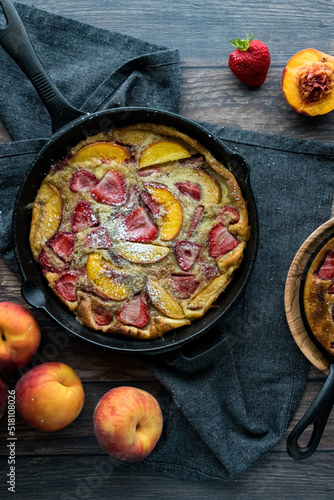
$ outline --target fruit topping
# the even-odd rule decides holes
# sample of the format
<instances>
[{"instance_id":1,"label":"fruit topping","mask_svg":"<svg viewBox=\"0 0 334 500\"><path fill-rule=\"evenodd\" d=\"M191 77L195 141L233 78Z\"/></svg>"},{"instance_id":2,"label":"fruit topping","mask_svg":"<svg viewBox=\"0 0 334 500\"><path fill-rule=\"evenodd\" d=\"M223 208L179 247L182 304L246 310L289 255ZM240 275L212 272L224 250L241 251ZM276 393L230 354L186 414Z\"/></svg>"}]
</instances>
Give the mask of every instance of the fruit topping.
<instances>
[{"instance_id":1,"label":"fruit topping","mask_svg":"<svg viewBox=\"0 0 334 500\"><path fill-rule=\"evenodd\" d=\"M120 172L113 170L109 170L104 177L99 183L92 191L93 198L102 203L110 205L121 205L125 203L127 195L126 186L124 175Z\"/></svg>"},{"instance_id":2,"label":"fruit topping","mask_svg":"<svg viewBox=\"0 0 334 500\"><path fill-rule=\"evenodd\" d=\"M258 40L253 40L252 36L250 40L248 33L246 40L240 40L238 37L237 40L230 40L232 45L237 48L229 55L229 66L234 75L245 84L251 86L261 86L266 79L271 60L268 48L264 43Z\"/></svg>"},{"instance_id":3,"label":"fruit topping","mask_svg":"<svg viewBox=\"0 0 334 500\"><path fill-rule=\"evenodd\" d=\"M229 232L222 224L218 224L211 229L208 236L209 250L210 255L215 258L218 258L232 250L238 245L238 240L232 235Z\"/></svg>"},{"instance_id":4,"label":"fruit topping","mask_svg":"<svg viewBox=\"0 0 334 500\"><path fill-rule=\"evenodd\" d=\"M317 50L309 48L296 53L287 63L283 71L282 80L282 87L283 93L288 103L298 112L312 116L321 115L329 112L334 109L334 96L333 92L334 82L334 58L331 56Z\"/></svg>"},{"instance_id":5,"label":"fruit topping","mask_svg":"<svg viewBox=\"0 0 334 500\"><path fill-rule=\"evenodd\" d=\"M182 307L167 291L158 281L150 277L147 281L147 290L151 301L155 306L158 309L169 317L177 319L185 318L185 315Z\"/></svg>"},{"instance_id":6,"label":"fruit topping","mask_svg":"<svg viewBox=\"0 0 334 500\"><path fill-rule=\"evenodd\" d=\"M177 235L182 227L183 217L183 213L181 204L169 190L163 186L156 184L145 184L145 186L156 203L161 206L163 213L158 221L161 239L168 241L173 240Z\"/></svg>"},{"instance_id":7,"label":"fruit topping","mask_svg":"<svg viewBox=\"0 0 334 500\"><path fill-rule=\"evenodd\" d=\"M143 294L138 294L130 300L123 305L119 311L117 316L117 320L125 324L127 324L141 328L147 324L149 320L149 312L146 299Z\"/></svg>"},{"instance_id":8,"label":"fruit topping","mask_svg":"<svg viewBox=\"0 0 334 500\"><path fill-rule=\"evenodd\" d=\"M141 264L148 264L158 262L162 260L169 254L170 250L168 247L160 246L147 243L129 242L125 241L121 242L115 246L115 251L118 255L131 262Z\"/></svg>"},{"instance_id":9,"label":"fruit topping","mask_svg":"<svg viewBox=\"0 0 334 500\"><path fill-rule=\"evenodd\" d=\"M221 199L221 190L220 186L212 174L204 169L196 166L190 166L187 164L182 165L182 177L188 180L181 183L189 191L188 195L190 196L190 190L193 194L193 197L196 196L196 188L200 187L200 195L201 205L210 209L213 204L218 204ZM179 174L179 170L174 170L169 173L169 177L175 184L180 183ZM191 190L191 185L195 186ZM165 170L169 169L166 165ZM199 201L195 198L196 201Z\"/></svg>"},{"instance_id":10,"label":"fruit topping","mask_svg":"<svg viewBox=\"0 0 334 500\"><path fill-rule=\"evenodd\" d=\"M146 168L138 171L138 175L141 177L145 177L160 173L162 172L162 169L159 167L156 167L152 168Z\"/></svg>"},{"instance_id":11,"label":"fruit topping","mask_svg":"<svg viewBox=\"0 0 334 500\"><path fill-rule=\"evenodd\" d=\"M74 173L71 179L70 184L70 190L73 192L88 192L95 188L99 182L95 175L85 170L81 170L75 173Z\"/></svg>"},{"instance_id":12,"label":"fruit topping","mask_svg":"<svg viewBox=\"0 0 334 500\"><path fill-rule=\"evenodd\" d=\"M203 206L199 205L201 206L196 207L188 229L187 234L189 237L193 234L201 218L204 211L204 206Z\"/></svg>"},{"instance_id":13,"label":"fruit topping","mask_svg":"<svg viewBox=\"0 0 334 500\"><path fill-rule=\"evenodd\" d=\"M60 258L58 256L50 247L46 247L42 249L39 255L39 262L41 266L44 273L48 272L55 273L60 273L66 270L67 264Z\"/></svg>"},{"instance_id":14,"label":"fruit topping","mask_svg":"<svg viewBox=\"0 0 334 500\"><path fill-rule=\"evenodd\" d=\"M73 233L69 232L57 232L48 242L49 246L55 251L58 256L67 261L71 259L74 249L75 242Z\"/></svg>"},{"instance_id":15,"label":"fruit topping","mask_svg":"<svg viewBox=\"0 0 334 500\"><path fill-rule=\"evenodd\" d=\"M218 220L223 223L222 224L226 226L230 224L234 224L238 222L240 218L240 216L239 211L235 208L229 205L225 205L221 213L218 217L217 220Z\"/></svg>"},{"instance_id":16,"label":"fruit topping","mask_svg":"<svg viewBox=\"0 0 334 500\"><path fill-rule=\"evenodd\" d=\"M97 248L106 249L110 248L111 244L111 240L108 231L105 227L101 226L98 226L98 227L92 230L86 237L85 242L85 246L89 248Z\"/></svg>"},{"instance_id":17,"label":"fruit topping","mask_svg":"<svg viewBox=\"0 0 334 500\"><path fill-rule=\"evenodd\" d=\"M140 194L140 198L143 204L149 209L153 216L157 216L159 213L159 208L157 204L152 198L152 197L149 192L144 191Z\"/></svg>"},{"instance_id":18,"label":"fruit topping","mask_svg":"<svg viewBox=\"0 0 334 500\"><path fill-rule=\"evenodd\" d=\"M175 242L175 252L177 261L179 266L183 271L187 271L191 268L198 257L201 249L201 245L188 241L183 240Z\"/></svg>"},{"instance_id":19,"label":"fruit topping","mask_svg":"<svg viewBox=\"0 0 334 500\"><path fill-rule=\"evenodd\" d=\"M327 293L330 294L334 294L334 284L333 284L328 288Z\"/></svg>"},{"instance_id":20,"label":"fruit topping","mask_svg":"<svg viewBox=\"0 0 334 500\"><path fill-rule=\"evenodd\" d=\"M182 194L186 195L197 201L199 201L201 197L201 191L199 186L195 184L190 181L185 181L183 182L178 182L175 184L176 186Z\"/></svg>"},{"instance_id":21,"label":"fruit topping","mask_svg":"<svg viewBox=\"0 0 334 500\"><path fill-rule=\"evenodd\" d=\"M186 299L191 297L195 292L199 286L200 282L195 280L195 276L191 274L172 274L169 280L169 285L172 291L178 298L182 299Z\"/></svg>"},{"instance_id":22,"label":"fruit topping","mask_svg":"<svg viewBox=\"0 0 334 500\"><path fill-rule=\"evenodd\" d=\"M102 306L96 305L95 304L91 306L91 310L93 318L95 323L100 326L104 326L110 323L112 319L112 315L110 311L106 309Z\"/></svg>"},{"instance_id":23,"label":"fruit topping","mask_svg":"<svg viewBox=\"0 0 334 500\"><path fill-rule=\"evenodd\" d=\"M37 259L43 244L55 234L60 224L62 215L62 199L58 188L49 182L43 182L36 198L33 206L31 231L30 236L30 241L33 251L35 260Z\"/></svg>"},{"instance_id":24,"label":"fruit topping","mask_svg":"<svg viewBox=\"0 0 334 500\"><path fill-rule=\"evenodd\" d=\"M66 301L73 302L77 300L77 292L76 290L77 276L74 272L69 272L62 275L55 283L55 289L60 296Z\"/></svg>"},{"instance_id":25,"label":"fruit topping","mask_svg":"<svg viewBox=\"0 0 334 500\"><path fill-rule=\"evenodd\" d=\"M204 277L207 282L216 277L220 274L218 266L214 263L215 264L210 264L202 262L199 267L201 273Z\"/></svg>"},{"instance_id":26,"label":"fruit topping","mask_svg":"<svg viewBox=\"0 0 334 500\"><path fill-rule=\"evenodd\" d=\"M190 156L190 154L187 149L180 144L176 142L172 141L159 141L152 144L145 149L142 153L140 157L139 166L140 169L149 166L182 159L186 158Z\"/></svg>"},{"instance_id":27,"label":"fruit topping","mask_svg":"<svg viewBox=\"0 0 334 500\"><path fill-rule=\"evenodd\" d=\"M72 220L71 225L72 223L72 229L75 234L89 227L93 227L99 225L99 221L92 209L90 204L86 201L81 201L76 204L73 213Z\"/></svg>"},{"instance_id":28,"label":"fruit topping","mask_svg":"<svg viewBox=\"0 0 334 500\"><path fill-rule=\"evenodd\" d=\"M158 227L154 224L146 210L142 206L130 212L123 221L121 227L121 237L129 241L134 241L145 242L153 240L156 236L158 232Z\"/></svg>"},{"instance_id":29,"label":"fruit topping","mask_svg":"<svg viewBox=\"0 0 334 500\"><path fill-rule=\"evenodd\" d=\"M97 253L93 253L88 256L86 267L87 277L100 293L114 300L123 300L127 297L129 292L127 287L121 282L111 263L103 259L101 255Z\"/></svg>"},{"instance_id":30,"label":"fruit topping","mask_svg":"<svg viewBox=\"0 0 334 500\"><path fill-rule=\"evenodd\" d=\"M204 161L204 157L202 154L196 153L188 158L180 160L181 165L185 165L195 167L199 167Z\"/></svg>"},{"instance_id":31,"label":"fruit topping","mask_svg":"<svg viewBox=\"0 0 334 500\"><path fill-rule=\"evenodd\" d=\"M134 209L138 201L138 198L139 194L137 189L135 186L131 186L129 190L129 196L126 205L124 205L124 208L129 209Z\"/></svg>"},{"instance_id":32,"label":"fruit topping","mask_svg":"<svg viewBox=\"0 0 334 500\"><path fill-rule=\"evenodd\" d=\"M315 273L318 278L322 280L330 280L334 278L334 252L330 250L329 250L326 255L325 259L321 266L319 270Z\"/></svg>"},{"instance_id":33,"label":"fruit topping","mask_svg":"<svg viewBox=\"0 0 334 500\"><path fill-rule=\"evenodd\" d=\"M93 161L112 160L121 163L126 160L130 158L130 154L128 150L124 147L115 143L107 142L97 142L85 146L82 148L70 159L71 163L78 163L86 161Z\"/></svg>"}]
</instances>

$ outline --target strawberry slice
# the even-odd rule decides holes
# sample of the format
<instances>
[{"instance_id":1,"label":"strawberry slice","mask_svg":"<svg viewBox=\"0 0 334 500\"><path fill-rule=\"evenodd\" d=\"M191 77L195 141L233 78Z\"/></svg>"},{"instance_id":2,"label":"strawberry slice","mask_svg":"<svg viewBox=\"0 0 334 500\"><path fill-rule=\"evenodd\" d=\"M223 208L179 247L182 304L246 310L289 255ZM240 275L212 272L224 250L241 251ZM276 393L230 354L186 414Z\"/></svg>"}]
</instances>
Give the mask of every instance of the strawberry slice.
<instances>
[{"instance_id":1,"label":"strawberry slice","mask_svg":"<svg viewBox=\"0 0 334 500\"><path fill-rule=\"evenodd\" d=\"M117 316L117 320L125 324L133 325L140 328L145 326L149 320L149 313L146 298L142 294L138 294L140 295L135 296L129 301L124 304L119 311Z\"/></svg>"},{"instance_id":2,"label":"strawberry slice","mask_svg":"<svg viewBox=\"0 0 334 500\"><path fill-rule=\"evenodd\" d=\"M218 266L214 263L215 264L208 264L204 262L201 262L199 266L199 271L204 277L207 282L216 277L220 274Z\"/></svg>"},{"instance_id":3,"label":"strawberry slice","mask_svg":"<svg viewBox=\"0 0 334 500\"><path fill-rule=\"evenodd\" d=\"M145 168L138 171L137 173L140 177L144 177L149 176L160 173L163 170L159 167L152 167L154 168L148 167L150 168Z\"/></svg>"},{"instance_id":4,"label":"strawberry slice","mask_svg":"<svg viewBox=\"0 0 334 500\"><path fill-rule=\"evenodd\" d=\"M218 217L218 221L225 225L226 226L229 224L234 224L238 222L240 218L240 216L239 212L236 208L229 205L225 205L222 211Z\"/></svg>"},{"instance_id":5,"label":"strawberry slice","mask_svg":"<svg viewBox=\"0 0 334 500\"><path fill-rule=\"evenodd\" d=\"M111 322L112 316L111 312L106 309L102 306L92 305L91 310L93 318L95 323L100 326L104 326Z\"/></svg>"},{"instance_id":6,"label":"strawberry slice","mask_svg":"<svg viewBox=\"0 0 334 500\"><path fill-rule=\"evenodd\" d=\"M190 166L196 168L196 167L200 167L204 160L204 156L199 153L197 153L185 159L180 159L179 162L180 163L183 165Z\"/></svg>"},{"instance_id":7,"label":"strawberry slice","mask_svg":"<svg viewBox=\"0 0 334 500\"><path fill-rule=\"evenodd\" d=\"M228 231L222 224L218 224L211 229L208 236L209 250L210 255L215 258L218 258L232 250L238 245L238 240L228 232Z\"/></svg>"},{"instance_id":8,"label":"strawberry slice","mask_svg":"<svg viewBox=\"0 0 334 500\"><path fill-rule=\"evenodd\" d=\"M59 232L54 235L48 242L48 244L54 251L60 257L67 261L70 260L74 250L75 241L73 233L69 232Z\"/></svg>"},{"instance_id":9,"label":"strawberry slice","mask_svg":"<svg viewBox=\"0 0 334 500\"><path fill-rule=\"evenodd\" d=\"M90 205L87 201L80 201L75 206L72 218L72 229L74 233L78 233L80 231L89 227L98 226L99 222Z\"/></svg>"},{"instance_id":10,"label":"strawberry slice","mask_svg":"<svg viewBox=\"0 0 334 500\"><path fill-rule=\"evenodd\" d=\"M109 170L104 177L99 183L92 191L92 196L98 201L110 205L121 205L125 203L127 195L125 178L122 173L114 170Z\"/></svg>"},{"instance_id":11,"label":"strawberry slice","mask_svg":"<svg viewBox=\"0 0 334 500\"><path fill-rule=\"evenodd\" d=\"M186 181L184 182L178 182L175 184L176 186L182 194L186 195L197 201L199 201L201 197L201 192L199 186L195 184L190 181Z\"/></svg>"},{"instance_id":12,"label":"strawberry slice","mask_svg":"<svg viewBox=\"0 0 334 500\"><path fill-rule=\"evenodd\" d=\"M75 173L74 173L71 179L70 184L70 190L73 192L85 192L90 191L96 187L99 182L95 175L85 170L81 170Z\"/></svg>"},{"instance_id":13,"label":"strawberry slice","mask_svg":"<svg viewBox=\"0 0 334 500\"><path fill-rule=\"evenodd\" d=\"M159 208L155 201L153 200L152 196L147 192L145 191L140 194L140 198L143 204L149 209L153 216L155 216L159 214Z\"/></svg>"},{"instance_id":14,"label":"strawberry slice","mask_svg":"<svg viewBox=\"0 0 334 500\"><path fill-rule=\"evenodd\" d=\"M111 244L111 240L108 232L106 228L102 226L98 226L98 227L92 230L86 237L85 242L85 246L89 248L103 248L105 249L110 248Z\"/></svg>"},{"instance_id":15,"label":"strawberry slice","mask_svg":"<svg viewBox=\"0 0 334 500\"><path fill-rule=\"evenodd\" d=\"M322 280L330 280L334 278L334 252L329 250L326 255L325 259L319 270L315 273L318 278Z\"/></svg>"},{"instance_id":16,"label":"strawberry slice","mask_svg":"<svg viewBox=\"0 0 334 500\"><path fill-rule=\"evenodd\" d=\"M135 186L131 186L129 192L129 197L127 202L124 208L131 209L133 209L136 205L138 201L138 191L136 187Z\"/></svg>"},{"instance_id":17,"label":"strawberry slice","mask_svg":"<svg viewBox=\"0 0 334 500\"><path fill-rule=\"evenodd\" d=\"M129 241L134 241L145 242L153 240L156 236L158 232L157 226L153 222L150 218L148 213L143 207L139 207L131 212L127 216L122 223L122 237Z\"/></svg>"},{"instance_id":18,"label":"strawberry slice","mask_svg":"<svg viewBox=\"0 0 334 500\"><path fill-rule=\"evenodd\" d=\"M328 288L327 293L332 294L334 294L334 284L333 284Z\"/></svg>"},{"instance_id":19,"label":"strawberry slice","mask_svg":"<svg viewBox=\"0 0 334 500\"><path fill-rule=\"evenodd\" d=\"M200 283L195 280L195 276L191 274L172 274L169 279L169 285L173 292L177 297L181 299L185 299L190 298L194 294L198 287Z\"/></svg>"},{"instance_id":20,"label":"strawberry slice","mask_svg":"<svg viewBox=\"0 0 334 500\"><path fill-rule=\"evenodd\" d=\"M46 247L39 253L39 262L42 268L43 272L60 273L67 269L67 264L60 258L58 256L51 248Z\"/></svg>"},{"instance_id":21,"label":"strawberry slice","mask_svg":"<svg viewBox=\"0 0 334 500\"><path fill-rule=\"evenodd\" d=\"M175 243L175 252L177 261L180 268L184 271L188 271L192 267L198 256L201 249L201 245L188 241L182 240L184 241L179 241Z\"/></svg>"},{"instance_id":22,"label":"strawberry slice","mask_svg":"<svg viewBox=\"0 0 334 500\"><path fill-rule=\"evenodd\" d=\"M55 282L54 286L57 293L67 301L71 302L75 302L77 299L77 293L76 288L77 276L74 272L69 272L64 274Z\"/></svg>"},{"instance_id":23,"label":"strawberry slice","mask_svg":"<svg viewBox=\"0 0 334 500\"><path fill-rule=\"evenodd\" d=\"M190 237L192 235L198 224L204 211L204 206L200 205L195 209L187 234Z\"/></svg>"}]
</instances>

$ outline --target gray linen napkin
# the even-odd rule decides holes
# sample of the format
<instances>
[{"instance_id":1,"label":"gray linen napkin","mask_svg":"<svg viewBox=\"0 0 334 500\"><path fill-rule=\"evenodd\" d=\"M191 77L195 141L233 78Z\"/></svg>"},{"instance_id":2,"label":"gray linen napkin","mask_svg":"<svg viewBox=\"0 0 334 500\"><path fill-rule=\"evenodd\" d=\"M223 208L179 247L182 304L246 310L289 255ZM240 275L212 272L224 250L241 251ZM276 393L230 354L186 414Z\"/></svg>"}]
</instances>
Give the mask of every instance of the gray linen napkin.
<instances>
[{"instance_id":1,"label":"gray linen napkin","mask_svg":"<svg viewBox=\"0 0 334 500\"><path fill-rule=\"evenodd\" d=\"M258 208L260 227L260 245L256 265L243 299L243 318L240 324L240 310L230 310L227 322L231 325L242 325L243 342L213 365L190 376L153 358L145 361L164 387L159 396L164 415L164 431L153 453L143 462L126 466L147 472L151 471L187 479L216 480L230 479L249 467L280 441L299 404L306 382L308 364L293 341L285 321L283 299L284 285L289 265L300 245L315 228L329 217L333 188L332 165L334 146L263 135L206 125L209 131L246 158L251 168L251 180ZM50 75L68 100L76 107L90 112L115 106L132 105L148 106L177 112L180 90L178 51L159 47L122 35L95 28L21 4L16 4L37 52ZM12 143L0 145L0 234L1 250L10 265L17 270L14 258L11 219L14 200L23 177L34 157L51 134L50 120L31 84L4 51L0 48L0 115L13 139ZM215 328L224 330L224 326L219 325Z\"/></svg>"}]
</instances>

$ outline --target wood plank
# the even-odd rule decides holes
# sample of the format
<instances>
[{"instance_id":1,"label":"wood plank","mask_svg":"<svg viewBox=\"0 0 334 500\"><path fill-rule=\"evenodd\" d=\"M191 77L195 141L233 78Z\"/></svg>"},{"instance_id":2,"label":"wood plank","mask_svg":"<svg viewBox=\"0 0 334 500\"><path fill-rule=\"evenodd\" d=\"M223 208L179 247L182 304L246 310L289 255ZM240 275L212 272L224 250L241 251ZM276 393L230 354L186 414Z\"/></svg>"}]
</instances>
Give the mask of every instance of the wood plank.
<instances>
[{"instance_id":1,"label":"wood plank","mask_svg":"<svg viewBox=\"0 0 334 500\"><path fill-rule=\"evenodd\" d=\"M226 500L266 500L270 499L291 500L329 500L333 495L332 468L334 453L321 453L313 460L296 463L285 454L270 452L250 469L233 480L221 482L203 481L189 481L142 473L120 469L117 464L106 455L86 455L71 457L18 457L16 465L16 487L15 498L19 500L30 498L36 500L54 499L61 500L71 500L84 499L97 500L108 498L119 500L134 498L138 500L146 500L150 498L158 498L162 500L211 500L219 498ZM0 469L5 472L8 466L4 456L0 461ZM4 492L6 487L4 473L0 478L1 491ZM4 498L11 498L9 494Z\"/></svg>"},{"instance_id":2,"label":"wood plank","mask_svg":"<svg viewBox=\"0 0 334 500\"><path fill-rule=\"evenodd\" d=\"M245 129L257 132L307 139L314 139L325 142L333 142L334 112L323 116L309 117L298 113L291 108L286 101L281 90L281 80L283 67L270 67L266 82L259 88L249 88L238 81L227 67L207 68L193 68L183 67L181 72L182 78L182 87L180 109L180 114L194 120L218 124L224 126L237 129Z\"/></svg>"},{"instance_id":3,"label":"wood plank","mask_svg":"<svg viewBox=\"0 0 334 500\"><path fill-rule=\"evenodd\" d=\"M306 3L302 0L291 2L280 3L263 0L236 3L232 0L210 0L210 2L195 2L190 5L188 0L167 3L162 0L138 3L137 0L95 0L93 9L88 0L78 0L71 2L64 0L40 0L23 0L22 3L32 4L37 7L100 27L121 32L157 44L179 48L182 61L190 66L204 63L209 66L226 65L232 48L229 40L238 36L244 37L246 32L267 43L270 51L273 65L284 65L294 53L309 46L309 33L313 35L313 43L318 43L317 48L326 53L332 53L332 40L334 5L324 0Z\"/></svg>"},{"instance_id":4,"label":"wood plank","mask_svg":"<svg viewBox=\"0 0 334 500\"><path fill-rule=\"evenodd\" d=\"M95 438L92 418L95 407L100 398L108 391L116 386L127 385L138 387L149 392L157 398L162 386L156 381L138 381L134 380L124 381L107 381L84 383L85 397L85 404L78 418L71 424L65 428L52 433L44 433L31 428L24 423L19 414L16 414L16 429L17 443L16 452L17 456L26 455L56 455L60 453L67 455L71 455L84 453L103 454ZM323 380L309 383L308 388L303 397L299 407L287 431L280 442L273 449L278 452L286 452L286 439L289 433L306 411L323 385ZM328 452L334 450L334 411L330 416L321 441L317 450L316 455L324 451ZM6 414L0 421L0 434L6 436L7 421ZM310 437L309 429L303 436L302 443L306 444ZM5 456L9 452L3 446L0 450L0 455Z\"/></svg>"}]
</instances>

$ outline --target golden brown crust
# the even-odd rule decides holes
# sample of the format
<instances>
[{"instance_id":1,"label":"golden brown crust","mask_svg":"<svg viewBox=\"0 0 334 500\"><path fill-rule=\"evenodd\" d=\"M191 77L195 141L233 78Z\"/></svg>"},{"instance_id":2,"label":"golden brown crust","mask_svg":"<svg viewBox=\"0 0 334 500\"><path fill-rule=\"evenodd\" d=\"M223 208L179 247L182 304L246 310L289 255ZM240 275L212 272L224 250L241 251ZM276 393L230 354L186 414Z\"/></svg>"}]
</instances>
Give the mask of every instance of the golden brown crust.
<instances>
[{"instance_id":1,"label":"golden brown crust","mask_svg":"<svg viewBox=\"0 0 334 500\"><path fill-rule=\"evenodd\" d=\"M319 342L330 354L334 355L334 327L333 314L332 310L334 305L334 294L328 292L333 283L333 279L321 279L319 276L319 270L325 259L329 251L334 252L334 237L321 250L312 263L306 277L304 289L304 308L306 317L312 333Z\"/></svg>"},{"instance_id":2,"label":"golden brown crust","mask_svg":"<svg viewBox=\"0 0 334 500\"><path fill-rule=\"evenodd\" d=\"M43 182L34 203L30 236L30 242L34 258L40 261L45 277L58 297L77 317L78 321L94 330L139 339L153 339L202 317L231 281L242 260L245 247L250 235L247 207L238 184L231 171L215 159L209 151L195 140L173 128L152 124L139 124L99 134L80 143L72 149L67 160L51 171ZM150 213L150 217L159 228L157 236L143 244L138 239L136 245L118 245L123 237L119 230L119 219L143 204L138 194L146 190L152 198L156 186L169 192L167 201L155 200L159 205L159 215ZM127 201L115 207L95 199L88 188L78 192L69 188L72 179L81 170L87 171L100 182L111 169L124 176L127 184ZM138 174L140 168L139 159L146 148L159 141L174 141L184 148L194 160L167 161L154 170ZM74 156L86 146L107 142L120 145L129 153L128 162L110 158L106 161L96 156L77 161ZM211 255L208 242L211 229L221 224L231 239L238 242L223 255L216 258ZM187 241L202 248L189 272L179 267L175 247L176 241ZM95 218L91 226L73 231L73 214L77 203L88 203ZM132 314L122 315L122 307L137 300L141 296L141 307L148 311L148 323L137 326ZM70 257L57 255L58 247L52 244L54 236L64 233L74 240L74 250ZM86 243L96 228L106 229L111 241L109 246L88 247ZM192 183L200 187L200 200L187 196L178 191L176 185L179 181ZM229 207L238 214L238 220L221 219L223 208ZM189 296L184 291L182 279L192 281L189 286L195 285ZM201 209L195 230L189 231L197 209ZM137 252L146 251L145 262L132 255L133 248ZM134 186L137 193L135 204L131 206L130 193ZM171 224L172 220L172 237L163 228L163 224ZM150 258L151 244L156 256L151 263ZM178 230L173 232L178 217L181 217ZM57 287L66 275L70 281ZM165 199L165 192L160 191L161 199ZM168 212L174 203L176 210Z\"/></svg>"}]
</instances>

